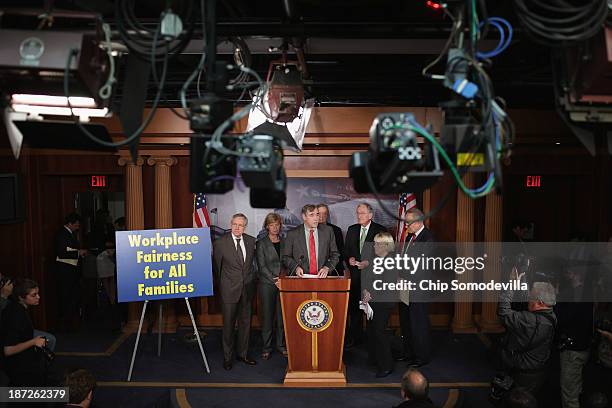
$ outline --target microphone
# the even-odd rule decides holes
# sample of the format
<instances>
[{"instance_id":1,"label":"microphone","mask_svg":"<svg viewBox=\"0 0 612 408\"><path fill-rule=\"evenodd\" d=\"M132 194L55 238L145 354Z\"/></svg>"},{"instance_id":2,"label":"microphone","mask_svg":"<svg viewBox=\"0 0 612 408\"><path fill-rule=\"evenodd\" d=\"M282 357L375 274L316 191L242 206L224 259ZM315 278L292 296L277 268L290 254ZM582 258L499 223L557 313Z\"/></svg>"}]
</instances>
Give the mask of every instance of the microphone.
<instances>
[{"instance_id":1,"label":"microphone","mask_svg":"<svg viewBox=\"0 0 612 408\"><path fill-rule=\"evenodd\" d=\"M336 276L339 276L339 273L334 265L332 263L332 267L329 269L334 271L336 272ZM329 264L331 262L331 258L328 258L326 262L326 264Z\"/></svg>"},{"instance_id":2,"label":"microphone","mask_svg":"<svg viewBox=\"0 0 612 408\"><path fill-rule=\"evenodd\" d=\"M291 271L289 275L286 276L292 276L293 274L296 270L299 265L301 268L301 265L305 257L303 254L302 256L300 256L299 260Z\"/></svg>"}]
</instances>

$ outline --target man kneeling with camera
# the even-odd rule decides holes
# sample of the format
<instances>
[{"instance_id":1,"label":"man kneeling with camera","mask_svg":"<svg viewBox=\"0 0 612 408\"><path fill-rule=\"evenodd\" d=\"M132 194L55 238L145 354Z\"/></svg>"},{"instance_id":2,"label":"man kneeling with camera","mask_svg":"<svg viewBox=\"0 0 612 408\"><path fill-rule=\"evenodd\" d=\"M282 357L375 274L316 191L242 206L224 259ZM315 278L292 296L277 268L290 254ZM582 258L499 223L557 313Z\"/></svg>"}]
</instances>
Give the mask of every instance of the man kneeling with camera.
<instances>
[{"instance_id":1,"label":"man kneeling with camera","mask_svg":"<svg viewBox=\"0 0 612 408\"><path fill-rule=\"evenodd\" d=\"M556 330L557 320L552 308L556 302L555 288L548 282L535 282L529 293L528 310L516 311L511 308L511 304L514 294L513 290L504 291L500 296L498 306L498 315L507 332L502 346L501 355L505 370L512 379L513 387L521 387L533 394L536 395L546 380L548 373L548 368ZM510 278L519 280L518 272L514 268Z\"/></svg>"}]
</instances>

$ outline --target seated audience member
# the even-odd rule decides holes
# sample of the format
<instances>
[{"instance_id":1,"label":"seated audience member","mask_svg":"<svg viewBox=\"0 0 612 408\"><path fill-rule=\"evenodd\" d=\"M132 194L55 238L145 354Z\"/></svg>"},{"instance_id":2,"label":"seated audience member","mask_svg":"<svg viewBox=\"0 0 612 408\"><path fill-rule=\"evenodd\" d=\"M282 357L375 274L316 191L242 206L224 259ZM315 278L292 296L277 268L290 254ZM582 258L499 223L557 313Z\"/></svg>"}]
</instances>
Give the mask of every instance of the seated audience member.
<instances>
[{"instance_id":1,"label":"seated audience member","mask_svg":"<svg viewBox=\"0 0 612 408\"><path fill-rule=\"evenodd\" d=\"M535 282L529 294L528 310L520 311L511 310L511 302L514 294L511 289L501 293L498 305L498 315L506 330L504 345L501 352L504 368L513 379L515 386L523 387L537 397L538 392L547 379L551 352L554 340L556 327L556 316L552 309L556 302L555 288L550 283L542 282ZM511 279L518 279L516 268L511 275Z\"/></svg>"},{"instance_id":2,"label":"seated audience member","mask_svg":"<svg viewBox=\"0 0 612 408\"><path fill-rule=\"evenodd\" d=\"M504 401L503 408L537 408L537 402L534 396L529 392L523 388L519 387L516 387L509 392Z\"/></svg>"},{"instance_id":3,"label":"seated audience member","mask_svg":"<svg viewBox=\"0 0 612 408\"><path fill-rule=\"evenodd\" d=\"M409 368L402 377L401 386L401 394L403 402L395 408L435 408L428 396L429 386L428 381L422 373L415 368Z\"/></svg>"},{"instance_id":4,"label":"seated audience member","mask_svg":"<svg viewBox=\"0 0 612 408\"><path fill-rule=\"evenodd\" d=\"M94 375L88 370L84 369L80 369L66 375L64 379L64 386L68 388L69 394L69 401L66 405L66 407L80 407L87 408L91 406L93 397L93 392L97 384Z\"/></svg>"},{"instance_id":5,"label":"seated audience member","mask_svg":"<svg viewBox=\"0 0 612 408\"><path fill-rule=\"evenodd\" d=\"M6 371L10 379L11 386L41 386L46 385L48 372L46 353L42 349L47 347L47 340L41 336L36 336L27 309L32 306L38 305L40 299L38 285L32 280L26 279L16 283L14 290L14 300L10 301L2 314L1 332Z\"/></svg>"}]
</instances>

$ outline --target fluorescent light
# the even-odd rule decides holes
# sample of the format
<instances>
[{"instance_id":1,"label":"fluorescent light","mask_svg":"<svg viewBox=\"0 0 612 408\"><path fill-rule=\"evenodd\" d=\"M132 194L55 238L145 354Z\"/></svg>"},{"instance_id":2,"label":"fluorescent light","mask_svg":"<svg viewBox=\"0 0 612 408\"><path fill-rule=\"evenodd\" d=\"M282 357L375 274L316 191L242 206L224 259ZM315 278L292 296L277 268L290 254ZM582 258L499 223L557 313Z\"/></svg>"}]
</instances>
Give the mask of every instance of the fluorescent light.
<instances>
[{"instance_id":1,"label":"fluorescent light","mask_svg":"<svg viewBox=\"0 0 612 408\"><path fill-rule=\"evenodd\" d=\"M47 106L39 106L23 104L13 104L12 108L15 112L19 112L37 115L48 115L71 116L71 111L69 107ZM104 117L108 115L108 109L106 108L99 109L81 108L73 108L72 111L74 116L85 117Z\"/></svg>"},{"instance_id":2,"label":"fluorescent light","mask_svg":"<svg viewBox=\"0 0 612 408\"><path fill-rule=\"evenodd\" d=\"M554 143L557 145L558 145L562 144L559 142Z\"/></svg>"},{"instance_id":3,"label":"fluorescent light","mask_svg":"<svg viewBox=\"0 0 612 408\"><path fill-rule=\"evenodd\" d=\"M13 94L11 98L11 104L45 106L68 107L67 98L63 96L40 95L30 94ZM96 104L93 98L87 97L69 97L70 104L76 108L96 108Z\"/></svg>"}]
</instances>

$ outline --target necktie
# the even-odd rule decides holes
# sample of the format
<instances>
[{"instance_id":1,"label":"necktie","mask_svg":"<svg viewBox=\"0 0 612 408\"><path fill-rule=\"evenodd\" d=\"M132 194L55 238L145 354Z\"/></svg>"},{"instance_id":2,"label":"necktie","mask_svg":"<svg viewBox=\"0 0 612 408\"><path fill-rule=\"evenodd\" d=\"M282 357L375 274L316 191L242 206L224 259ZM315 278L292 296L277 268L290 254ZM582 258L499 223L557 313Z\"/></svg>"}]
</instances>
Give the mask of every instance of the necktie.
<instances>
[{"instance_id":1,"label":"necktie","mask_svg":"<svg viewBox=\"0 0 612 408\"><path fill-rule=\"evenodd\" d=\"M236 249L240 265L243 266L244 264L244 256L240 243L241 239L240 238L236 238L236 244L237 242Z\"/></svg>"},{"instance_id":2,"label":"necktie","mask_svg":"<svg viewBox=\"0 0 612 408\"><path fill-rule=\"evenodd\" d=\"M408 243L405 245L404 250L403 252L406 253L411 245L413 241L415 238L415 234L411 234Z\"/></svg>"},{"instance_id":3,"label":"necktie","mask_svg":"<svg viewBox=\"0 0 612 408\"><path fill-rule=\"evenodd\" d=\"M309 272L311 274L316 274L318 273L316 249L314 233L314 229L310 229L309 246L309 261L310 259Z\"/></svg>"},{"instance_id":4,"label":"necktie","mask_svg":"<svg viewBox=\"0 0 612 408\"><path fill-rule=\"evenodd\" d=\"M363 246L365 242L366 236L366 229L367 228L363 227L361 229L359 245L360 250L360 254L362 252Z\"/></svg>"}]
</instances>

